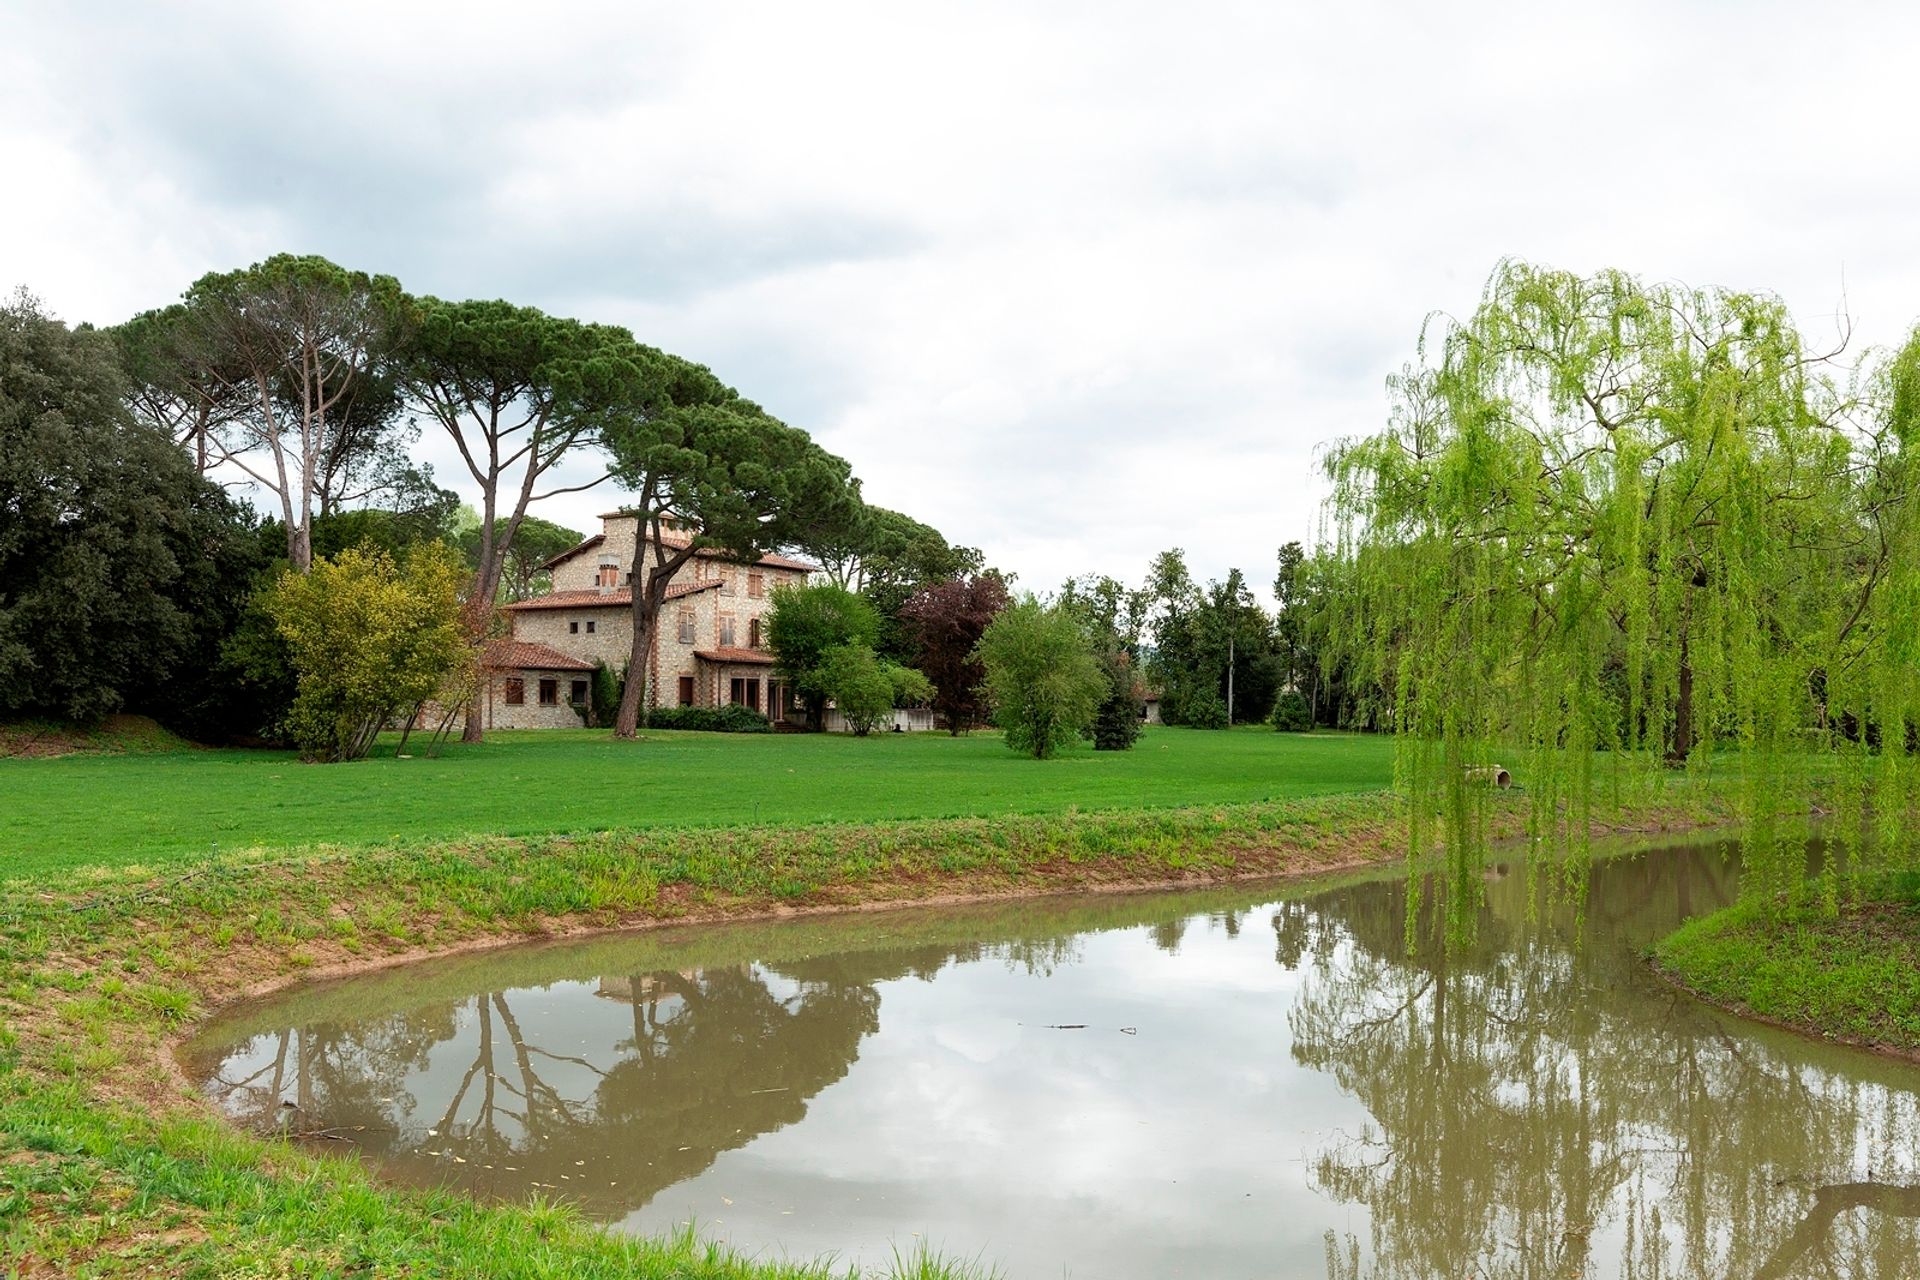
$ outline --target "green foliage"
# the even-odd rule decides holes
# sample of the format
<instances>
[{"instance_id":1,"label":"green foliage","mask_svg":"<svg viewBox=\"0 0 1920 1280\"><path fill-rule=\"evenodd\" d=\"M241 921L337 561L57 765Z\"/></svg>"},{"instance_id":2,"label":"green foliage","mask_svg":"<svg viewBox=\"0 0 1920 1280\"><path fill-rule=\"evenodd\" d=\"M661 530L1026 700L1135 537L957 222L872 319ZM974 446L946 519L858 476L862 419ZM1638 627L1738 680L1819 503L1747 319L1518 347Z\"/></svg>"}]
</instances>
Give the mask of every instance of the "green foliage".
<instances>
[{"instance_id":1,"label":"green foliage","mask_svg":"<svg viewBox=\"0 0 1920 1280\"><path fill-rule=\"evenodd\" d=\"M1098 708L1093 728L1095 750L1120 751L1131 749L1143 730L1144 689L1125 651L1114 650L1107 653L1101 661L1106 681L1106 689Z\"/></svg>"},{"instance_id":2,"label":"green foliage","mask_svg":"<svg viewBox=\"0 0 1920 1280\"><path fill-rule=\"evenodd\" d=\"M907 662L915 657L913 629L902 613L908 602L932 586L985 573L983 554L975 548L953 546L935 529L900 512L862 504L853 519L839 521L824 529L809 529L797 543L817 558L835 584L860 594L872 605L881 625L875 649L888 660Z\"/></svg>"},{"instance_id":3,"label":"green foliage","mask_svg":"<svg viewBox=\"0 0 1920 1280\"><path fill-rule=\"evenodd\" d=\"M0 310L0 719L36 715L88 721L126 707L152 713L186 733L218 737L223 694L210 678L225 636L234 627L261 561L250 515L220 489L204 480L164 433L130 419L120 401L124 387L114 344L98 331L71 331L21 293Z\"/></svg>"},{"instance_id":4,"label":"green foliage","mask_svg":"<svg viewBox=\"0 0 1920 1280\"><path fill-rule=\"evenodd\" d=\"M1393 381L1397 399L1388 429L1330 454L1339 555L1349 591L1333 639L1362 687L1378 687L1400 743L1399 775L1409 794L1414 889L1444 846L1449 918L1467 927L1488 837L1487 801L1470 770L1518 753L1539 842L1583 852L1596 789L1595 749L1609 747L1607 787L1644 787L1669 760L1700 770L1717 750L1737 749L1748 896L1773 902L1804 875L1804 837L1793 821L1812 800L1808 750L1828 755L1841 814L1823 891L1832 906L1859 874L1915 859L1913 725L1920 720L1920 514L1912 449L1920 422L1920 338L1843 389L1809 350L1780 301L1766 296L1648 284L1614 271L1585 278L1509 262L1497 269L1475 314L1425 336L1422 363Z\"/></svg>"},{"instance_id":5,"label":"green foliage","mask_svg":"<svg viewBox=\"0 0 1920 1280\"><path fill-rule=\"evenodd\" d=\"M898 708L927 707L932 703L938 691L925 674L915 668L882 660L882 668L889 679L892 691L893 705Z\"/></svg>"},{"instance_id":6,"label":"green foliage","mask_svg":"<svg viewBox=\"0 0 1920 1280\"><path fill-rule=\"evenodd\" d=\"M505 550L497 598L506 602L525 600L551 589L550 575L545 568L546 563L584 541L583 534L537 516L527 515L522 519ZM454 532L454 538L470 566L479 573L481 533L479 518L474 516Z\"/></svg>"},{"instance_id":7,"label":"green foliage","mask_svg":"<svg viewBox=\"0 0 1920 1280\"><path fill-rule=\"evenodd\" d=\"M1275 655L1273 623L1256 603L1241 571L1231 569L1227 579L1200 586L1193 581L1179 548L1156 556L1139 600L1128 608L1144 608L1152 618L1154 645L1148 670L1163 692L1162 715L1170 723L1204 727L1226 727L1225 701L1231 691L1234 720L1262 720L1267 716L1284 671Z\"/></svg>"},{"instance_id":8,"label":"green foliage","mask_svg":"<svg viewBox=\"0 0 1920 1280\"><path fill-rule=\"evenodd\" d=\"M312 560L312 516L392 488L426 483L423 473L411 473L404 451L414 429L401 417L399 393L386 372L407 323L402 291L392 277L349 270L318 256L279 254L241 270L205 275L187 291L182 308L135 322L171 330L163 345L134 336L127 345L179 363L171 382L196 389L190 398L206 402L216 389L228 399L216 429L227 457L277 498L291 566L304 573Z\"/></svg>"},{"instance_id":9,"label":"green foliage","mask_svg":"<svg viewBox=\"0 0 1920 1280\"><path fill-rule=\"evenodd\" d=\"M437 693L472 654L464 637L460 591L469 578L457 552L441 543L417 544L398 564L383 551L350 549L329 560L316 561L308 575L286 573L272 589L264 605L286 641L299 689L288 718L290 735L311 758L331 762L364 758L379 730L397 715L408 717Z\"/></svg>"},{"instance_id":10,"label":"green foliage","mask_svg":"<svg viewBox=\"0 0 1920 1280\"><path fill-rule=\"evenodd\" d=\"M741 704L728 704L716 707L683 706L655 707L648 712L647 726L655 729L731 733L772 733L772 725L765 715Z\"/></svg>"},{"instance_id":11,"label":"green foliage","mask_svg":"<svg viewBox=\"0 0 1920 1280\"><path fill-rule=\"evenodd\" d=\"M1010 605L989 624L977 648L997 720L1011 748L1045 760L1092 731L1098 706L1108 690L1108 679L1078 618L1065 608L1045 605L1029 594Z\"/></svg>"},{"instance_id":12,"label":"green foliage","mask_svg":"<svg viewBox=\"0 0 1920 1280\"><path fill-rule=\"evenodd\" d=\"M624 510L637 517L641 531L629 571L634 593L631 670L643 667L666 591L680 568L701 551L718 551L737 561L749 563L773 548L795 542L803 530L817 531L855 517L859 496L847 462L817 446L805 432L786 425L721 382L706 368L631 343L621 363L620 388L611 403L601 436L613 459L613 475L634 497ZM614 732L625 737L638 721L641 682L633 681L628 687ZM808 711L818 729L820 709L815 698Z\"/></svg>"},{"instance_id":13,"label":"green foliage","mask_svg":"<svg viewBox=\"0 0 1920 1280\"><path fill-rule=\"evenodd\" d=\"M1169 722L1203 730L1224 730L1230 726L1226 700L1210 688L1189 686L1178 687L1163 700L1163 714Z\"/></svg>"},{"instance_id":14,"label":"green foliage","mask_svg":"<svg viewBox=\"0 0 1920 1280\"><path fill-rule=\"evenodd\" d=\"M1281 732L1307 732L1313 727L1309 704L1304 696L1296 690L1287 690L1276 699L1271 719L1275 729Z\"/></svg>"},{"instance_id":15,"label":"green foliage","mask_svg":"<svg viewBox=\"0 0 1920 1280\"><path fill-rule=\"evenodd\" d=\"M889 719L895 704L895 684L887 668L868 645L854 643L835 646L825 652L819 674L820 683L856 736L864 736Z\"/></svg>"},{"instance_id":16,"label":"green foliage","mask_svg":"<svg viewBox=\"0 0 1920 1280\"><path fill-rule=\"evenodd\" d=\"M827 701L833 697L825 669L831 651L847 646L862 646L872 651L881 628L878 616L866 600L844 587L828 583L775 588L765 626L766 642L798 695L806 701L809 727L821 729Z\"/></svg>"},{"instance_id":17,"label":"green foliage","mask_svg":"<svg viewBox=\"0 0 1920 1280\"><path fill-rule=\"evenodd\" d=\"M596 659L590 681L590 695L588 705L591 726L604 728L611 725L618 710L621 694L622 681L605 662Z\"/></svg>"}]
</instances>

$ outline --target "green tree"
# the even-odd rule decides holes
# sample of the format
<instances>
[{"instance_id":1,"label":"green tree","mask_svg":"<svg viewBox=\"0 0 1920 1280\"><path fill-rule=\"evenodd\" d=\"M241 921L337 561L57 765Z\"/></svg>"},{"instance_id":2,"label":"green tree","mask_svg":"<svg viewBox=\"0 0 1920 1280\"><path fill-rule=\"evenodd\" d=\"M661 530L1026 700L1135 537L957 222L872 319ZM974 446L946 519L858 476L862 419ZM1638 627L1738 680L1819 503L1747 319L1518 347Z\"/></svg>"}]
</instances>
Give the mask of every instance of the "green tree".
<instances>
[{"instance_id":1,"label":"green tree","mask_svg":"<svg viewBox=\"0 0 1920 1280\"><path fill-rule=\"evenodd\" d=\"M225 459L227 430L255 403L255 392L239 367L223 367L211 352L200 349L196 339L195 316L185 304L178 303L136 316L112 330L128 380L126 398L133 416L187 450L198 473L205 474Z\"/></svg>"},{"instance_id":2,"label":"green tree","mask_svg":"<svg viewBox=\"0 0 1920 1280\"><path fill-rule=\"evenodd\" d=\"M550 585L549 562L582 542L584 538L581 533L537 516L525 515L506 551L498 589L498 599L510 602L526 600L547 590ZM454 539L478 577L480 567L481 532L478 514L469 507L454 518Z\"/></svg>"},{"instance_id":3,"label":"green tree","mask_svg":"<svg viewBox=\"0 0 1920 1280\"><path fill-rule=\"evenodd\" d=\"M397 717L410 721L473 658L463 625L462 590L469 578L459 554L443 542L415 544L398 563L381 550L351 548L330 559L316 561L307 574L285 573L270 592L264 605L286 642L299 687L289 717L289 734L311 759L334 762L364 758L380 730Z\"/></svg>"},{"instance_id":4,"label":"green tree","mask_svg":"<svg viewBox=\"0 0 1920 1280\"><path fill-rule=\"evenodd\" d=\"M1059 602L1080 617L1089 634L1097 638L1105 637L1112 646L1132 656L1140 653L1145 629L1154 603L1148 588L1128 589L1119 581L1107 575L1086 575L1066 581L1059 596Z\"/></svg>"},{"instance_id":5,"label":"green tree","mask_svg":"<svg viewBox=\"0 0 1920 1280\"><path fill-rule=\"evenodd\" d=\"M409 331L395 366L398 384L408 399L449 435L480 495L479 520L471 535L473 580L467 595L469 635L476 645L489 633L512 549L534 502L605 483L609 473L597 467L579 482L561 483L551 475L562 462L584 456L601 438L609 413L633 381L635 344L623 328L582 323L503 301L449 301L428 297L408 301ZM465 717L463 740L474 743L484 737L476 700Z\"/></svg>"},{"instance_id":6,"label":"green tree","mask_svg":"<svg viewBox=\"0 0 1920 1280\"><path fill-rule=\"evenodd\" d=\"M129 417L114 342L101 332L70 330L22 292L0 306L0 718L35 715L87 720L127 708L150 712L195 735L219 736L220 699L211 679L220 646L238 618L260 559L251 516L220 489L204 480L164 431Z\"/></svg>"},{"instance_id":7,"label":"green tree","mask_svg":"<svg viewBox=\"0 0 1920 1280\"><path fill-rule=\"evenodd\" d=\"M827 703L834 696L827 668L832 652L851 646L872 651L881 622L869 602L846 588L828 582L808 585L778 587L773 591L765 631L767 644L778 660L780 670L806 704L808 727L818 732L823 726Z\"/></svg>"},{"instance_id":8,"label":"green tree","mask_svg":"<svg viewBox=\"0 0 1920 1280\"><path fill-rule=\"evenodd\" d=\"M898 511L863 505L856 516L839 531L818 535L802 545L817 556L833 582L860 594L872 604L882 624L877 650L891 661L908 662L914 658L914 643L901 609L920 592L939 583L986 573L983 554L977 549L951 545L939 531Z\"/></svg>"},{"instance_id":9,"label":"green tree","mask_svg":"<svg viewBox=\"0 0 1920 1280\"><path fill-rule=\"evenodd\" d=\"M390 388L383 376L403 328L402 294L395 279L347 270L321 257L280 254L240 271L205 275L187 291L181 311L135 319L130 347L180 363L170 379L191 407L210 403L217 391L223 406L220 416L203 424L203 431L218 429L226 440L221 456L275 496L287 541L287 560L299 573L312 563L311 522L326 493L343 494L358 484L361 457L383 447L383 433L395 427ZM150 324L156 329L178 325L165 339L148 342L138 335Z\"/></svg>"},{"instance_id":10,"label":"green tree","mask_svg":"<svg viewBox=\"0 0 1920 1280\"><path fill-rule=\"evenodd\" d=\"M1109 688L1108 679L1077 616L1063 607L1046 605L1028 593L1001 612L987 628L978 647L997 723L1004 729L1009 747L1045 760L1071 745L1092 730L1099 705Z\"/></svg>"},{"instance_id":11,"label":"green tree","mask_svg":"<svg viewBox=\"0 0 1920 1280\"><path fill-rule=\"evenodd\" d=\"M1093 729L1095 750L1127 750L1132 748L1142 731L1144 715L1144 688L1127 652L1113 648L1101 658L1107 686L1098 708Z\"/></svg>"},{"instance_id":12,"label":"green tree","mask_svg":"<svg viewBox=\"0 0 1920 1280\"><path fill-rule=\"evenodd\" d=\"M628 671L641 672L673 576L696 555L709 552L748 564L776 546L792 544L798 527L818 529L857 510L858 495L847 463L817 446L805 432L782 423L720 382L708 369L635 344L626 364L625 387L604 434L618 480L632 497L623 509L637 517L639 530L631 566L633 636ZM643 680L629 680L615 726L616 736L632 737L638 726L646 693Z\"/></svg>"},{"instance_id":13,"label":"green tree","mask_svg":"<svg viewBox=\"0 0 1920 1280\"><path fill-rule=\"evenodd\" d=\"M1808 805L1807 750L1828 752L1842 814L1824 877L1829 899L1875 862L1914 859L1910 754L1920 701L1912 601L1920 598L1920 516L1911 446L1920 427L1920 339L1871 364L1853 387L1839 387L1776 298L1646 283L1613 271L1585 278L1510 262L1497 269L1474 315L1424 337L1425 363L1394 379L1395 407L1386 430L1331 453L1332 504L1353 596L1336 637L1360 678L1379 683L1388 696L1411 813L1412 868L1425 869L1444 842L1448 907L1456 921L1469 921L1487 841L1487 803L1472 786L1473 768L1521 753L1537 837L1582 850L1597 785L1596 748L1607 748L1607 786L1652 785L1667 759L1701 768L1717 746L1734 744L1746 845L1743 892L1772 901L1797 887L1804 868L1801 828L1782 819Z\"/></svg>"},{"instance_id":14,"label":"green tree","mask_svg":"<svg viewBox=\"0 0 1920 1280\"><path fill-rule=\"evenodd\" d=\"M895 685L888 668L869 646L855 643L838 645L826 651L819 673L819 681L856 736L865 736L888 719L895 705Z\"/></svg>"},{"instance_id":15,"label":"green tree","mask_svg":"<svg viewBox=\"0 0 1920 1280\"><path fill-rule=\"evenodd\" d=\"M1289 689L1279 695L1275 702L1272 717L1272 722L1276 730L1283 732L1305 732L1314 727L1307 701L1297 690Z\"/></svg>"},{"instance_id":16,"label":"green tree","mask_svg":"<svg viewBox=\"0 0 1920 1280\"><path fill-rule=\"evenodd\" d=\"M1240 570L1230 570L1227 579L1198 586L1189 574L1182 551L1176 548L1155 557L1144 593L1155 639L1149 671L1163 691L1163 713L1169 722L1209 728L1225 728L1232 721L1265 720L1281 682L1281 666L1274 655L1273 624L1255 602Z\"/></svg>"}]
</instances>

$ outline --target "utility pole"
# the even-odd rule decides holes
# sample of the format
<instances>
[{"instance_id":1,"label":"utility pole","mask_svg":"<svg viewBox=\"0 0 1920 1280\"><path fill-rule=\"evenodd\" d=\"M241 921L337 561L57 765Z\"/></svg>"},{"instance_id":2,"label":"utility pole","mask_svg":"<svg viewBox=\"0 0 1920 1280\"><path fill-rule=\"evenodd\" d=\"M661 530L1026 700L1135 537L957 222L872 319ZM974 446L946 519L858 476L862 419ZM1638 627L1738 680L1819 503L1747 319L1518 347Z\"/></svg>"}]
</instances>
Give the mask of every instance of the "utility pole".
<instances>
[{"instance_id":1,"label":"utility pole","mask_svg":"<svg viewBox=\"0 0 1920 1280\"><path fill-rule=\"evenodd\" d=\"M1230 632L1229 641L1229 660L1227 706L1228 716L1228 727L1231 728L1233 723L1235 645L1233 636Z\"/></svg>"}]
</instances>

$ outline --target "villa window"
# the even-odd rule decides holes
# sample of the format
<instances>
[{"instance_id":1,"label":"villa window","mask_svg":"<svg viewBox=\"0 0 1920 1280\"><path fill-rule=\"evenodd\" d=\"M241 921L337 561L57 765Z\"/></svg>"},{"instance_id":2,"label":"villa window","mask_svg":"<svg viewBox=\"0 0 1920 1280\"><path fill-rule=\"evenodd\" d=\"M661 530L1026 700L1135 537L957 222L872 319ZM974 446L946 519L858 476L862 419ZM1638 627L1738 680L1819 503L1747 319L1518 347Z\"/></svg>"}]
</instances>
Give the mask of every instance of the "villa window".
<instances>
[{"instance_id":1,"label":"villa window","mask_svg":"<svg viewBox=\"0 0 1920 1280\"><path fill-rule=\"evenodd\" d=\"M516 706L524 704L524 679L520 677L508 677L505 681L505 704Z\"/></svg>"},{"instance_id":2,"label":"villa window","mask_svg":"<svg viewBox=\"0 0 1920 1280\"><path fill-rule=\"evenodd\" d=\"M749 573L748 578L748 594L750 598L762 598L764 594L764 575L757 573Z\"/></svg>"},{"instance_id":3,"label":"villa window","mask_svg":"<svg viewBox=\"0 0 1920 1280\"><path fill-rule=\"evenodd\" d=\"M587 634L596 634L597 624L595 620L588 620L585 625Z\"/></svg>"},{"instance_id":4,"label":"villa window","mask_svg":"<svg viewBox=\"0 0 1920 1280\"><path fill-rule=\"evenodd\" d=\"M736 643L736 637L735 620L731 617L722 617L719 621L719 648L733 648Z\"/></svg>"},{"instance_id":5,"label":"villa window","mask_svg":"<svg viewBox=\"0 0 1920 1280\"><path fill-rule=\"evenodd\" d=\"M541 678L538 682L538 690L539 704L543 706L558 706L558 680L554 678Z\"/></svg>"},{"instance_id":6,"label":"villa window","mask_svg":"<svg viewBox=\"0 0 1920 1280\"><path fill-rule=\"evenodd\" d=\"M682 675L678 679L678 692L679 706L690 706L694 704L695 688L694 677Z\"/></svg>"},{"instance_id":7,"label":"villa window","mask_svg":"<svg viewBox=\"0 0 1920 1280\"><path fill-rule=\"evenodd\" d=\"M571 680L570 687L570 702L576 706L581 706L586 704L588 700L588 681L581 679Z\"/></svg>"},{"instance_id":8,"label":"villa window","mask_svg":"<svg viewBox=\"0 0 1920 1280\"><path fill-rule=\"evenodd\" d=\"M569 622L569 634L577 634L579 631L579 622L576 620Z\"/></svg>"},{"instance_id":9,"label":"villa window","mask_svg":"<svg viewBox=\"0 0 1920 1280\"><path fill-rule=\"evenodd\" d=\"M761 621L758 617L749 621L749 637L748 644L749 648L757 650L761 647L762 638L761 631Z\"/></svg>"},{"instance_id":10,"label":"villa window","mask_svg":"<svg viewBox=\"0 0 1920 1280\"><path fill-rule=\"evenodd\" d=\"M684 645L690 645L695 643L695 616L692 610L684 610L679 613L678 624L678 642Z\"/></svg>"}]
</instances>

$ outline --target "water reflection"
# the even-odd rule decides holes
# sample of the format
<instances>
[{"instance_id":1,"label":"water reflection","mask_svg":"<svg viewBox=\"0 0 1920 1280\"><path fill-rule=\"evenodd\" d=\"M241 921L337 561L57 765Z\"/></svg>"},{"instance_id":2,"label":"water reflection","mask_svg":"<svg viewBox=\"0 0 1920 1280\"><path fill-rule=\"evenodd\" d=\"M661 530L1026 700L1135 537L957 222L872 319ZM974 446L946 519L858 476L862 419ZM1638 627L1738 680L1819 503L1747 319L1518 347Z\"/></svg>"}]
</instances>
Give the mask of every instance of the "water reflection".
<instances>
[{"instance_id":1,"label":"water reflection","mask_svg":"<svg viewBox=\"0 0 1920 1280\"><path fill-rule=\"evenodd\" d=\"M1920 1251L1909 1222L1920 1208L1920 1189L1883 1184L1915 1180L1919 1131L1911 1074L1740 1026L1704 1010L1652 978L1635 949L1734 894L1733 869L1718 851L1697 850L1596 867L1585 917L1567 907L1532 924L1518 879L1496 879L1480 917L1480 943L1465 955L1429 941L1407 956L1403 891L1376 886L1280 906L1275 916L1280 961L1308 976L1291 1016L1296 1060L1331 1074L1367 1109L1367 1123L1321 1148L1312 1162L1313 1183L1332 1199L1366 1205L1372 1225L1363 1250L1333 1248L1333 1275L1630 1276L1920 1275ZM1418 935L1435 939L1437 920Z\"/></svg>"},{"instance_id":2,"label":"water reflection","mask_svg":"<svg viewBox=\"0 0 1920 1280\"><path fill-rule=\"evenodd\" d=\"M876 1262L912 1232L1025 1275L1430 1277L1920 1276L1920 1126L1913 1071L1736 1023L1695 1006L1649 977L1636 950L1684 918L1732 899L1736 874L1721 849L1680 849L1597 865L1583 914L1530 908L1524 877L1492 874L1474 948L1406 947L1404 886L1387 877L1282 898L1245 889L654 935L494 953L319 988L225 1018L196 1043L188 1065L236 1118L363 1149L396 1177L492 1195L558 1194L623 1229L659 1230L689 1216L746 1248Z\"/></svg>"}]
</instances>

